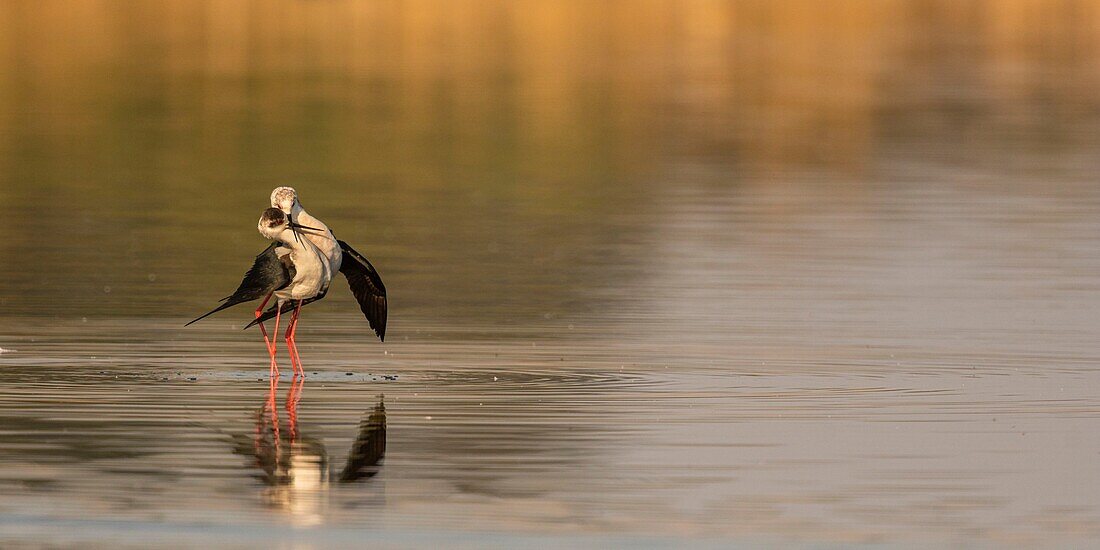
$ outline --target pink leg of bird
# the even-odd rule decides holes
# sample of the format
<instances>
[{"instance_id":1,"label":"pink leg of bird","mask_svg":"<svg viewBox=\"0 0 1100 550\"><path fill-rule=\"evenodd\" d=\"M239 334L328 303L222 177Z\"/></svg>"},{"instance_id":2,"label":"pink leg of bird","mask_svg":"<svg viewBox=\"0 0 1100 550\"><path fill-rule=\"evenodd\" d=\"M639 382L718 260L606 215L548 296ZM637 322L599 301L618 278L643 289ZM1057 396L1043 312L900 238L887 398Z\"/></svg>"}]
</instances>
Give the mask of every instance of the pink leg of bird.
<instances>
[{"instance_id":1,"label":"pink leg of bird","mask_svg":"<svg viewBox=\"0 0 1100 550\"><path fill-rule=\"evenodd\" d=\"M291 338L292 330L297 320L297 311L291 317L288 323L287 328L284 334L284 339L287 346L288 355L290 356L294 377L298 377L298 364Z\"/></svg>"},{"instance_id":2,"label":"pink leg of bird","mask_svg":"<svg viewBox=\"0 0 1100 550\"><path fill-rule=\"evenodd\" d=\"M296 337L297 328L300 317L300 309L304 302L300 300L296 310L294 326L290 336L298 366L300 376L304 377L305 375L303 366L297 346Z\"/></svg>"},{"instance_id":3,"label":"pink leg of bird","mask_svg":"<svg viewBox=\"0 0 1100 550\"><path fill-rule=\"evenodd\" d=\"M270 338L262 321L258 325L263 336L266 348L269 353L271 362L270 373L273 373L278 369L275 361L275 342ZM266 305L269 301L273 293L269 293L255 311L255 318L260 318Z\"/></svg>"},{"instance_id":4,"label":"pink leg of bird","mask_svg":"<svg viewBox=\"0 0 1100 550\"><path fill-rule=\"evenodd\" d=\"M276 343L273 338L270 350L271 354L271 377L274 379L279 377L280 375L277 364L275 359L276 355ZM276 316L273 334L277 335L279 331L279 326L281 314L281 306L277 302L276 307Z\"/></svg>"},{"instance_id":5,"label":"pink leg of bird","mask_svg":"<svg viewBox=\"0 0 1100 550\"><path fill-rule=\"evenodd\" d=\"M291 339L294 349L294 353L298 363L299 375L304 378L305 375L303 366L297 346L296 335L298 325L300 318L300 310L303 304L303 300L299 300L295 316L295 323L291 335Z\"/></svg>"},{"instance_id":6,"label":"pink leg of bird","mask_svg":"<svg viewBox=\"0 0 1100 550\"><path fill-rule=\"evenodd\" d=\"M289 354L291 355L294 372L295 377L300 376L304 377L304 371L296 345L295 335L300 315L300 311L303 301L299 300L292 318L288 326L285 336Z\"/></svg>"}]
</instances>

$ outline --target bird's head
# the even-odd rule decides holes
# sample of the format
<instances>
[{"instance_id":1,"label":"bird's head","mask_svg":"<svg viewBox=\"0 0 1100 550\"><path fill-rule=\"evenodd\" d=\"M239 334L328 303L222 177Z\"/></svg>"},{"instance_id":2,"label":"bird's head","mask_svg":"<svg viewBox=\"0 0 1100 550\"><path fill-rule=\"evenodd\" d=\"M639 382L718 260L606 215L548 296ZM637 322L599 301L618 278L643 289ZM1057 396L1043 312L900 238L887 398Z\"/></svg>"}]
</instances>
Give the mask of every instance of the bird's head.
<instances>
[{"instance_id":1,"label":"bird's head","mask_svg":"<svg viewBox=\"0 0 1100 550\"><path fill-rule=\"evenodd\" d=\"M292 216L298 212L301 208L295 188L283 186L274 189L271 194L271 207L280 209L284 213Z\"/></svg>"},{"instance_id":2,"label":"bird's head","mask_svg":"<svg viewBox=\"0 0 1100 550\"><path fill-rule=\"evenodd\" d=\"M289 236L283 237L284 232L289 229L293 232L303 229L316 231L315 228L303 226L294 222L290 221L289 216L281 210L277 208L269 208L264 210L258 222L257 228L261 234L268 239L286 242L291 238Z\"/></svg>"}]
</instances>

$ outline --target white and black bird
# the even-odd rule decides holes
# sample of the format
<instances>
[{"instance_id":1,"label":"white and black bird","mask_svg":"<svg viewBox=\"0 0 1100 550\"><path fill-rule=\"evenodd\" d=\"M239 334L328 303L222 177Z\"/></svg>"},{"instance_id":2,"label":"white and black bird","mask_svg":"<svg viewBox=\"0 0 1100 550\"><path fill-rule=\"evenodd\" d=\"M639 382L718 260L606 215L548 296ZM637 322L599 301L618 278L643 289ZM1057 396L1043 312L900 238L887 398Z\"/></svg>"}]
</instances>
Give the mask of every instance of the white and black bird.
<instances>
[{"instance_id":1,"label":"white and black bird","mask_svg":"<svg viewBox=\"0 0 1100 550\"><path fill-rule=\"evenodd\" d=\"M292 223L309 226L299 230L307 240L315 245L328 260L333 277L337 271L344 274L352 292L370 326L383 342L385 336L388 306L385 286L378 272L367 258L350 247L346 242L337 239L325 223L305 211L294 188L284 186L273 189L270 198L271 206L284 212ZM294 306L288 303L279 310L274 306L247 326L257 324L290 310ZM323 294L312 299L306 300L303 305L324 298Z\"/></svg>"},{"instance_id":2,"label":"white and black bird","mask_svg":"<svg viewBox=\"0 0 1100 550\"><path fill-rule=\"evenodd\" d=\"M189 325L214 313L235 305L263 298L263 303L254 311L255 319L245 327L259 324L271 359L272 376L278 376L275 341L269 338L262 321L276 317L275 331L277 335L280 314L295 310L284 337L296 376L304 374L296 346L295 335L301 307L326 295L335 270L327 254L314 244L314 238L329 237L331 233L324 224L302 225L279 208L268 208L262 215L258 225L261 234L276 241L258 256L235 292L222 300L220 306L188 323ZM331 238L340 252L340 271L344 273L357 300L368 321L380 338L384 338L387 311L385 288L376 270L365 258L342 242ZM266 313L263 309L273 294L278 300Z\"/></svg>"}]
</instances>

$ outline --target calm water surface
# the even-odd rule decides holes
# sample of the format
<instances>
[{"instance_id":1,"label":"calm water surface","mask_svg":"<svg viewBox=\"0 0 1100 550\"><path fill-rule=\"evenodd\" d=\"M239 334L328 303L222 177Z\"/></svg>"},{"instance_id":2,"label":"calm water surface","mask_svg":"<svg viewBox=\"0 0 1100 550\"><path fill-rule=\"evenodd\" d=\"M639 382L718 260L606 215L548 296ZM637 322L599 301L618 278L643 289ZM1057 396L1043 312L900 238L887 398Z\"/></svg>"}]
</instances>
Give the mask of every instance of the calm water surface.
<instances>
[{"instance_id":1,"label":"calm water surface","mask_svg":"<svg viewBox=\"0 0 1100 550\"><path fill-rule=\"evenodd\" d=\"M1077 546L1100 539L1100 324L1100 154L1100 9L1092 2L694 2L684 3L492 2L181 2L169 7L83 0L65 6L18 0L0 5L0 193L6 221L0 254L0 545L357 546L489 546L846 545ZM378 265L391 294L387 343L376 342L340 280L325 301L304 310L299 339L308 379L270 384L259 334L240 331L252 312L231 310L185 329L181 326L231 290L263 242L254 227L272 186L296 185L306 207Z\"/></svg>"}]
</instances>

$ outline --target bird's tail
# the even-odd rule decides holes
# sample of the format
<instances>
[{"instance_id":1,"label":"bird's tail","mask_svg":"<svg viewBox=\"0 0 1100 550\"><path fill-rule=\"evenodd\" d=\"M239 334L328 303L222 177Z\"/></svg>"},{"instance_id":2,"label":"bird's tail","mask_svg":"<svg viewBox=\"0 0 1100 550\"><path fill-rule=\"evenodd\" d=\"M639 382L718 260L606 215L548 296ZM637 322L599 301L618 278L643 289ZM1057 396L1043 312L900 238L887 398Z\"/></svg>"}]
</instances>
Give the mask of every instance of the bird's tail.
<instances>
[{"instance_id":1,"label":"bird's tail","mask_svg":"<svg viewBox=\"0 0 1100 550\"><path fill-rule=\"evenodd\" d=\"M184 326L188 326L219 311L235 305L234 303L229 303L227 302L191 321L185 324Z\"/></svg>"},{"instance_id":2,"label":"bird's tail","mask_svg":"<svg viewBox=\"0 0 1100 550\"><path fill-rule=\"evenodd\" d=\"M259 317L255 319L243 328L246 329L273 318L276 316L278 305L272 305ZM293 311L297 306L297 300L287 300L283 305L279 313L286 314ZM327 289L326 291L312 298L304 299L302 305L307 305L322 298L327 294Z\"/></svg>"},{"instance_id":3,"label":"bird's tail","mask_svg":"<svg viewBox=\"0 0 1100 550\"><path fill-rule=\"evenodd\" d=\"M243 329L247 329L260 323L273 318L276 316L278 305L276 304L267 309L263 314L246 325ZM288 300L283 305L281 312L284 314L293 311L296 306L296 301L292 300Z\"/></svg>"}]
</instances>

